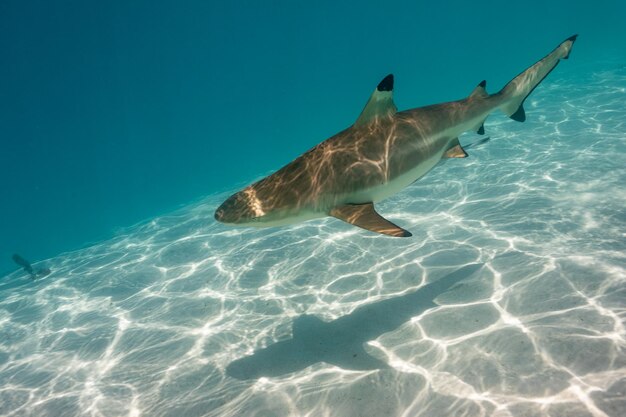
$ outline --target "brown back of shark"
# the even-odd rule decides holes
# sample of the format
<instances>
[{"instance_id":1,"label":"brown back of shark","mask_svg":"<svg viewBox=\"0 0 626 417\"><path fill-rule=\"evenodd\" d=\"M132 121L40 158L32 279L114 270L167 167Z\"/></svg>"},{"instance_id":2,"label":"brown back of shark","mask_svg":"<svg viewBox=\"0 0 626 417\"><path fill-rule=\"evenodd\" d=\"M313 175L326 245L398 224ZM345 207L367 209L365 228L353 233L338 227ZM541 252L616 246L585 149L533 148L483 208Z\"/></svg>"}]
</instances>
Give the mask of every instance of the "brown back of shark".
<instances>
[{"instance_id":1,"label":"brown back of shark","mask_svg":"<svg viewBox=\"0 0 626 417\"><path fill-rule=\"evenodd\" d=\"M215 220L232 225L263 227L279 226L327 216L331 216L367 230L396 237L409 237L411 233L387 220L375 211L373 204L395 194L430 171L443 158L462 158L467 156L457 137L468 130L484 135L484 121L490 113L498 109L514 120L525 121L524 100L555 67L561 59L567 59L577 34L563 42L549 54L513 79L499 92L491 95L486 92L486 82L482 81L466 99L398 112L392 97L394 78L390 74L380 82L355 124L324 141L271 175L245 188L227 199L215 212Z\"/></svg>"}]
</instances>

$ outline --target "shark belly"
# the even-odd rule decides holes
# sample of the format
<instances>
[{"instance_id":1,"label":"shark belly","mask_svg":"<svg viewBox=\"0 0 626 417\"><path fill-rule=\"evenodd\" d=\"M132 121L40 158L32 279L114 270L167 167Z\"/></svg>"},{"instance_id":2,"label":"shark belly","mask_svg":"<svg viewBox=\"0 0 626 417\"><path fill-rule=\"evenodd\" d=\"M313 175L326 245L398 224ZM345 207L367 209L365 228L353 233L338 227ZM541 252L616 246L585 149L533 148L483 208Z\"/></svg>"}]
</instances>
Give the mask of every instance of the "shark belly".
<instances>
[{"instance_id":1,"label":"shark belly","mask_svg":"<svg viewBox=\"0 0 626 417\"><path fill-rule=\"evenodd\" d=\"M422 177L438 164L444 151L443 147L441 151L434 154L421 162L411 169L399 175L387 182L378 186L360 190L347 194L322 197L319 199L330 202L327 204L319 204L315 206L304 208L283 217L257 222L251 222L243 225L258 227L264 227L283 226L303 222L309 220L326 217L332 208L339 205L373 203L381 201L398 193L408 186Z\"/></svg>"},{"instance_id":2,"label":"shark belly","mask_svg":"<svg viewBox=\"0 0 626 417\"><path fill-rule=\"evenodd\" d=\"M345 203L354 204L361 204L370 202L375 203L383 200L396 194L429 172L440 160L444 150L434 154L428 158L422 161L411 169L399 175L385 183L375 187L358 191L346 196Z\"/></svg>"},{"instance_id":3,"label":"shark belly","mask_svg":"<svg viewBox=\"0 0 626 417\"><path fill-rule=\"evenodd\" d=\"M308 209L306 210L301 210L294 214L271 220L255 221L247 223L240 223L241 225L261 228L278 226L282 226L289 225L315 219L326 217L329 214L325 211L316 211Z\"/></svg>"}]
</instances>

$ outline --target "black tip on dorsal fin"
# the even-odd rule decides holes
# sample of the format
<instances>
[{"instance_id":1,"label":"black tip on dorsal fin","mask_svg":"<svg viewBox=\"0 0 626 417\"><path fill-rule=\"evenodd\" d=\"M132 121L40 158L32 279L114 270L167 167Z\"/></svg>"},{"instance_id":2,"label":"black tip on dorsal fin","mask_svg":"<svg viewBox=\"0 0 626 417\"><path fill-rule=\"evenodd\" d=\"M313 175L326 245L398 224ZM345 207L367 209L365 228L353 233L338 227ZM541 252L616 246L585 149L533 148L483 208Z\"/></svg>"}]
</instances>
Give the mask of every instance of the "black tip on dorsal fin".
<instances>
[{"instance_id":1,"label":"black tip on dorsal fin","mask_svg":"<svg viewBox=\"0 0 626 417\"><path fill-rule=\"evenodd\" d=\"M479 86L485 88L486 86L486 80L481 81L478 85Z\"/></svg>"},{"instance_id":2,"label":"black tip on dorsal fin","mask_svg":"<svg viewBox=\"0 0 626 417\"><path fill-rule=\"evenodd\" d=\"M378 84L377 89L379 91L392 91L393 89L394 82L394 78L393 74L389 74Z\"/></svg>"},{"instance_id":3,"label":"black tip on dorsal fin","mask_svg":"<svg viewBox=\"0 0 626 417\"><path fill-rule=\"evenodd\" d=\"M565 40L567 41L572 41L572 42L576 41L576 40L578 36L578 34L575 34Z\"/></svg>"}]
</instances>

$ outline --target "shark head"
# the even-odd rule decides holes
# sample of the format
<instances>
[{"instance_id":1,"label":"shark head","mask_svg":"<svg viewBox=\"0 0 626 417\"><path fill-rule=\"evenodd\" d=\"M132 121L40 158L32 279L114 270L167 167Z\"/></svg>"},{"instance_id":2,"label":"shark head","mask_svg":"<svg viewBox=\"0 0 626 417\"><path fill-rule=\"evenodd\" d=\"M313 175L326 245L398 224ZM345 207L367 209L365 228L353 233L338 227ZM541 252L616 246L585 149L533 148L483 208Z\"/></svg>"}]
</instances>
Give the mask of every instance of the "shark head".
<instances>
[{"instance_id":1,"label":"shark head","mask_svg":"<svg viewBox=\"0 0 626 417\"><path fill-rule=\"evenodd\" d=\"M323 217L327 213L304 208L307 200L307 195L302 195L289 187L283 187L281 182L274 184L261 181L251 185L232 195L217 208L214 216L217 221L227 224L245 226L263 227L283 225L318 217Z\"/></svg>"},{"instance_id":2,"label":"shark head","mask_svg":"<svg viewBox=\"0 0 626 417\"><path fill-rule=\"evenodd\" d=\"M257 222L263 218L266 214L261 203L256 197L253 189L249 187L230 196L224 203L219 206L215 213L215 219L220 222L228 224L248 225L252 223Z\"/></svg>"}]
</instances>

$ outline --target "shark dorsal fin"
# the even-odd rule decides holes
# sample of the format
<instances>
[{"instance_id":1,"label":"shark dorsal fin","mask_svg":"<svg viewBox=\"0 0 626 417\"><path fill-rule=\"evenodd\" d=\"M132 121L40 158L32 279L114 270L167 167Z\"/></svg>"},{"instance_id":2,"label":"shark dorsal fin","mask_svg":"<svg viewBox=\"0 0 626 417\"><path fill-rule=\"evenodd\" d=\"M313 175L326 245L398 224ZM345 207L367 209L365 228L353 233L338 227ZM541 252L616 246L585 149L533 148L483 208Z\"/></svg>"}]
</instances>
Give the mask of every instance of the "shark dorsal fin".
<instances>
[{"instance_id":1,"label":"shark dorsal fin","mask_svg":"<svg viewBox=\"0 0 626 417\"><path fill-rule=\"evenodd\" d=\"M484 80L478 84L472 92L469 97L472 98L485 98L489 96L489 95L486 90L486 81Z\"/></svg>"},{"instance_id":2,"label":"shark dorsal fin","mask_svg":"<svg viewBox=\"0 0 626 417\"><path fill-rule=\"evenodd\" d=\"M412 236L410 232L401 228L393 223L384 218L376 212L372 203L367 203L363 204L350 204L338 206L330 210L330 215L358 227L375 232L395 237L408 237Z\"/></svg>"},{"instance_id":3,"label":"shark dorsal fin","mask_svg":"<svg viewBox=\"0 0 626 417\"><path fill-rule=\"evenodd\" d=\"M390 116L396 113L397 109L393 101L393 89L394 79L393 74L389 74L380 82L375 90L355 123L355 126L362 126L370 123L378 119L386 116Z\"/></svg>"}]
</instances>

